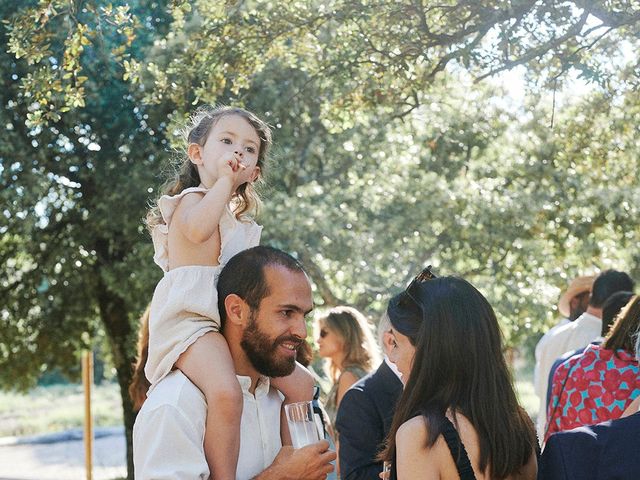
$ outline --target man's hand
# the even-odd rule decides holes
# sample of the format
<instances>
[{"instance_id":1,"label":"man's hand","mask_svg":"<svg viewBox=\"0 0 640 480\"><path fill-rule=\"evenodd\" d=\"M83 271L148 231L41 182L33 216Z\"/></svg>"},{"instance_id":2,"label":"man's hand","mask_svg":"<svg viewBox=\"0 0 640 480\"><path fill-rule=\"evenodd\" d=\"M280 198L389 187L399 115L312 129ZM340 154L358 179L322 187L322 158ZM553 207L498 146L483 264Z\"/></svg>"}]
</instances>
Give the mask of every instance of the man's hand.
<instances>
[{"instance_id":1,"label":"man's hand","mask_svg":"<svg viewBox=\"0 0 640 480\"><path fill-rule=\"evenodd\" d=\"M294 449L289 446L282 447L271 466L253 480L269 480L273 479L284 480L324 480L327 474L331 473L335 468L329 463L336 459L336 453L329 450L329 442L324 440L299 449Z\"/></svg>"}]
</instances>

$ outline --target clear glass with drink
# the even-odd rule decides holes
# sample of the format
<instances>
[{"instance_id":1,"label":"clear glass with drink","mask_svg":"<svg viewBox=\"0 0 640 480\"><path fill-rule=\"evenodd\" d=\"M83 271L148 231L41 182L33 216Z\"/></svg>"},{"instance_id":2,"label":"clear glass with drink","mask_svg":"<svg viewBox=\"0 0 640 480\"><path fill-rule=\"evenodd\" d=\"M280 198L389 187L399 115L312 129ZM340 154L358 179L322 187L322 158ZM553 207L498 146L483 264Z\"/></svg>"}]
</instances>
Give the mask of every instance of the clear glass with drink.
<instances>
[{"instance_id":1,"label":"clear glass with drink","mask_svg":"<svg viewBox=\"0 0 640 480\"><path fill-rule=\"evenodd\" d=\"M314 415L313 406L311 401L299 402L285 405L285 411L292 441L293 448L300 448L310 444L318 442L320 438Z\"/></svg>"},{"instance_id":2,"label":"clear glass with drink","mask_svg":"<svg viewBox=\"0 0 640 480\"><path fill-rule=\"evenodd\" d=\"M388 480L390 479L391 471L391 461L384 461L383 464L383 470L380 476L381 479Z\"/></svg>"}]
</instances>

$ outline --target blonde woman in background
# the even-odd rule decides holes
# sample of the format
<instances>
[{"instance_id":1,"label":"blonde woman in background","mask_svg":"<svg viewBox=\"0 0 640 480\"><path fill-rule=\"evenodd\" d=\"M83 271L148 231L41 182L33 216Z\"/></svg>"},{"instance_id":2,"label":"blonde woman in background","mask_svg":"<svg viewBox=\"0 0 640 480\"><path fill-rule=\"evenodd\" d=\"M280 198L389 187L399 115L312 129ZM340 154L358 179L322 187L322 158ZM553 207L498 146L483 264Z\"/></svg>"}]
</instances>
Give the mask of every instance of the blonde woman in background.
<instances>
[{"instance_id":1,"label":"blonde woman in background","mask_svg":"<svg viewBox=\"0 0 640 480\"><path fill-rule=\"evenodd\" d=\"M361 378L377 368L381 361L381 357L373 333L373 326L364 315L354 308L346 306L339 306L333 308L317 321L316 327L317 335L318 353L320 357L325 359L325 371L332 384L331 388L326 398L325 408L329 417L330 431L334 441L336 454L339 450L339 440L335 431L332 427L335 423L338 407L346 391ZM331 479L340 478L339 464L336 460L336 472L327 478Z\"/></svg>"},{"instance_id":2,"label":"blonde woman in background","mask_svg":"<svg viewBox=\"0 0 640 480\"><path fill-rule=\"evenodd\" d=\"M317 321L317 340L319 356L325 359L325 371L333 385L326 398L326 409L333 425L338 407L343 396L350 387L361 378L376 368L381 360L380 354L372 332L373 327L364 315L354 308L346 306L339 306L333 308Z\"/></svg>"}]
</instances>

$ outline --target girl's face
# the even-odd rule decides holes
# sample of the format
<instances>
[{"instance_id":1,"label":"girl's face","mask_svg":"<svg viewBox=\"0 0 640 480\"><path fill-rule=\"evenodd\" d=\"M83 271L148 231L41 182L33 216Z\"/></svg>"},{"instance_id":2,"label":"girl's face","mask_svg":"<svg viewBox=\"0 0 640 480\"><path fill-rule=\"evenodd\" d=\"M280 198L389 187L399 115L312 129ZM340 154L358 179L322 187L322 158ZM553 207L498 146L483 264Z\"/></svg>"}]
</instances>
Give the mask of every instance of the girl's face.
<instances>
[{"instance_id":1,"label":"girl's face","mask_svg":"<svg viewBox=\"0 0 640 480\"><path fill-rule=\"evenodd\" d=\"M325 358L335 358L343 353L343 345L340 337L336 333L336 332L330 329L326 324L320 323L320 327L317 340L319 356Z\"/></svg>"},{"instance_id":2,"label":"girl's face","mask_svg":"<svg viewBox=\"0 0 640 480\"><path fill-rule=\"evenodd\" d=\"M254 181L259 173L260 169L257 165L260 143L260 139L254 127L244 118L239 115L227 115L219 119L211 129L204 145L199 147L191 160L197 165L203 185L209 189L220 177L220 171L234 156L238 158L246 168L241 170L236 181L235 188L247 182Z\"/></svg>"},{"instance_id":3,"label":"girl's face","mask_svg":"<svg viewBox=\"0 0 640 480\"><path fill-rule=\"evenodd\" d=\"M393 338L391 350L389 354L389 358L396 366L401 374L401 380L406 386L412 366L415 353L415 348L411 343L408 337L399 332L392 327L391 331Z\"/></svg>"}]
</instances>

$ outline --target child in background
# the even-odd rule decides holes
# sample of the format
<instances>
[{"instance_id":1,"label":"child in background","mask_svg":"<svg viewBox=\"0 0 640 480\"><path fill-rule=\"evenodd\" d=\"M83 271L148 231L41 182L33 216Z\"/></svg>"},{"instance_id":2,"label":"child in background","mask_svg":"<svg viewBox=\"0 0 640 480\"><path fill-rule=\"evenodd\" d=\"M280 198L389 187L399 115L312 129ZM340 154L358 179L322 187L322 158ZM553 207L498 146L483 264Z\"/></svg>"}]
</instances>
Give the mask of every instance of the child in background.
<instances>
[{"instance_id":1,"label":"child in background","mask_svg":"<svg viewBox=\"0 0 640 480\"><path fill-rule=\"evenodd\" d=\"M217 291L217 278L224 264L236 254L259 243L261 229L249 215L257 210L259 200L252 184L261 176L271 139L269 126L251 113L239 108L220 107L200 109L193 117L191 128L186 132L187 150L181 169L146 218L151 231L155 250L154 260L165 272L154 293L149 320L149 356L144 370L152 388L176 366L205 394L208 407L204 443L204 450L212 478L219 480L235 480L240 440L240 426L243 398L227 343L220 332ZM283 394L287 403L312 399L313 378L302 366L298 365L291 375L272 382Z\"/></svg>"}]
</instances>

